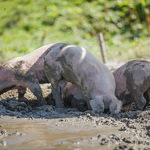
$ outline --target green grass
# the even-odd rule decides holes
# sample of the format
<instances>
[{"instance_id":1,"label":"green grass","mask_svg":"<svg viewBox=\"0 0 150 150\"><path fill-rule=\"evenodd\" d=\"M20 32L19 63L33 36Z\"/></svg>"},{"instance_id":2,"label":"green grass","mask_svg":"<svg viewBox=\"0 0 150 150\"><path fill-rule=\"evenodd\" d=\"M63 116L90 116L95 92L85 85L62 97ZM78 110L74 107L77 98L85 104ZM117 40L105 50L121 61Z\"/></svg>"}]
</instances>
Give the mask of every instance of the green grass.
<instances>
[{"instance_id":1,"label":"green grass","mask_svg":"<svg viewBox=\"0 0 150 150\"><path fill-rule=\"evenodd\" d=\"M0 61L6 61L14 57L22 56L33 51L34 50L44 45L51 43L63 42L65 43L78 45L84 47L94 54L95 56L101 60L101 54L98 39L97 37L90 38L86 38L82 39L79 34L75 35L68 33L63 35L63 34L56 32L54 32L58 34L45 33L44 31L39 31L34 34L35 35L25 33L21 31L13 31L19 33L17 34L13 34L12 32L13 37L8 35L11 34L6 32L3 36L3 38L0 38L1 47L0 52ZM108 59L109 60L126 61L130 59L133 59L145 57L150 57L150 40L146 39L139 39L134 41L130 41L126 39L116 37L116 38L117 39L113 38L113 44L107 41L105 41L106 50ZM3 43L7 43L8 44L3 44ZM117 40L117 42L114 41ZM41 38L44 37L43 39Z\"/></svg>"},{"instance_id":2,"label":"green grass","mask_svg":"<svg viewBox=\"0 0 150 150\"><path fill-rule=\"evenodd\" d=\"M79 1L57 0L40 1L40 0L35 1L27 0L0 0L0 62L4 62L14 57L22 56L44 45L51 43L55 43L62 42L70 44L73 44L84 47L93 53L97 58L101 59L100 49L98 40L97 35L98 32L103 32L105 36L105 42L108 60L117 60L122 61L130 59L145 57L150 55L149 44L150 46L150 41L144 37L135 39L134 34L146 32L144 22L142 25L142 29L135 28L139 26L136 21L134 14L132 14L133 17L131 21L126 17L126 13L130 5L129 6L123 3L118 6L118 2L109 0L103 1L89 1L83 0ZM130 36L134 39L125 38L126 35Z\"/></svg>"},{"instance_id":3,"label":"green grass","mask_svg":"<svg viewBox=\"0 0 150 150\"><path fill-rule=\"evenodd\" d=\"M120 38L121 39L118 39L119 42L115 45L111 47L108 47L109 50L107 50L108 54L108 58L111 59L115 60L115 59L119 61L126 61L132 59L136 59L141 58L150 57L150 40L148 39L138 39L134 41L124 40Z\"/></svg>"}]
</instances>

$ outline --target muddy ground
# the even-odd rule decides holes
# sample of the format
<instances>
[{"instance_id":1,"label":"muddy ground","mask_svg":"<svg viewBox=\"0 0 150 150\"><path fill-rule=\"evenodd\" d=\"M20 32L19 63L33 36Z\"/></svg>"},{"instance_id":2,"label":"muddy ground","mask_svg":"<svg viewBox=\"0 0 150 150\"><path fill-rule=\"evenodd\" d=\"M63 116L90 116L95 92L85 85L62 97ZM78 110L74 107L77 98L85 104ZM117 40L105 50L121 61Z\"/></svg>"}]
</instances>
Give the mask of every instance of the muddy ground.
<instances>
[{"instance_id":1,"label":"muddy ground","mask_svg":"<svg viewBox=\"0 0 150 150\"><path fill-rule=\"evenodd\" d=\"M32 93L28 90L25 96L26 98L19 102L17 98L17 90L12 90L0 96L0 149L13 150L17 150L21 149L28 150L44 150L48 149L57 150L84 150L91 149L95 150L99 149L106 150L139 150L150 150L150 105L143 111L134 111L134 104L126 108L123 108L122 112L116 115L111 115L107 112L100 114L96 114L92 111L84 109L83 106L75 108L69 108L70 106L68 104L68 108L60 109L54 107L53 99L46 99L49 105L39 106L37 100L33 100L35 98ZM44 97L46 97L51 91L48 84L40 86L42 87Z\"/></svg>"}]
</instances>

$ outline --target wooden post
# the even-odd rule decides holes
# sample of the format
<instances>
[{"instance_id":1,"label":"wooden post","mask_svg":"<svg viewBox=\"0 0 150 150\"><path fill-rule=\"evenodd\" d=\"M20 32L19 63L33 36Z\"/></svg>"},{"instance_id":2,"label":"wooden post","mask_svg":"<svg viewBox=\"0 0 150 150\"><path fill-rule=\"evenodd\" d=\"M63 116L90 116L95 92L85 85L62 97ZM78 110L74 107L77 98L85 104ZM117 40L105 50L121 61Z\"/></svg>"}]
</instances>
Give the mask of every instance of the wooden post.
<instances>
[{"instance_id":1,"label":"wooden post","mask_svg":"<svg viewBox=\"0 0 150 150\"><path fill-rule=\"evenodd\" d=\"M107 57L106 53L104 40L103 35L102 33L99 33L98 36L100 46L102 58L104 64L107 63Z\"/></svg>"}]
</instances>

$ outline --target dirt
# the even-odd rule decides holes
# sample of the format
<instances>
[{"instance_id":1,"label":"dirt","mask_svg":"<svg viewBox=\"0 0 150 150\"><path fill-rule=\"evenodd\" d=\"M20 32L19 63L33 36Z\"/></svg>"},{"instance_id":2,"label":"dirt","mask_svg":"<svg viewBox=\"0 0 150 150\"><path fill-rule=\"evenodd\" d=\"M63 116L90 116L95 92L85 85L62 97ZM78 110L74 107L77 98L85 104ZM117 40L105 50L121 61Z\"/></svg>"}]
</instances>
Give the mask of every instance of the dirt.
<instances>
[{"instance_id":1,"label":"dirt","mask_svg":"<svg viewBox=\"0 0 150 150\"><path fill-rule=\"evenodd\" d=\"M102 114L97 114L90 110L86 110L85 106L78 108L78 104L76 108L72 108L69 105L65 108L61 109L55 108L53 98L46 98L51 91L49 83L44 85L41 85L44 97L47 99L47 105L41 106L38 105L38 102L30 91L28 90L26 94L24 99L18 101L17 94L17 90L12 90L0 96L0 149L13 150L25 149L26 150L41 150L49 149L56 150L54 149L69 150L84 150L91 149L95 150L100 149L111 150L109 149L120 150L150 150L150 106L147 106L144 111L134 111L134 104L130 105L129 107L123 108L121 113L114 115L109 114L107 111Z\"/></svg>"}]
</instances>

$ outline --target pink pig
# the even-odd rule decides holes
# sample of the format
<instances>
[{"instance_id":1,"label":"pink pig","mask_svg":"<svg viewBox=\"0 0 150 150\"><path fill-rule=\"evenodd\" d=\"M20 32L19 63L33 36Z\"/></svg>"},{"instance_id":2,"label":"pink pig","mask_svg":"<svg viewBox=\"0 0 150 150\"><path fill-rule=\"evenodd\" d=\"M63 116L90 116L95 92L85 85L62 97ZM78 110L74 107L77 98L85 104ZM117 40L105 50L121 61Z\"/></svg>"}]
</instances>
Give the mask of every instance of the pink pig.
<instances>
[{"instance_id":1,"label":"pink pig","mask_svg":"<svg viewBox=\"0 0 150 150\"><path fill-rule=\"evenodd\" d=\"M109 108L110 112L113 113L117 113L120 111L121 107L121 103L115 96L115 88L116 86L114 78L110 70L93 55L88 51L86 49L82 48L72 45L68 45L64 44L62 47L58 47L54 48L46 55L45 60L45 64L44 66L46 75L49 81L52 85L52 91L55 101L57 107L63 107L63 104L60 92L59 84L62 80L66 80L79 87L81 90L85 99L89 109L91 109L96 112L103 112L105 108Z\"/></svg>"},{"instance_id":2,"label":"pink pig","mask_svg":"<svg viewBox=\"0 0 150 150\"><path fill-rule=\"evenodd\" d=\"M123 103L123 105L127 105L133 103L131 102L135 102L136 106L136 109L143 110L147 103L149 103L150 99L150 62L142 60L132 60L134 61L130 61L119 68L115 71L113 73L116 83L116 95Z\"/></svg>"},{"instance_id":3,"label":"pink pig","mask_svg":"<svg viewBox=\"0 0 150 150\"><path fill-rule=\"evenodd\" d=\"M19 93L18 97L21 98L24 96L27 87L30 89L40 102L40 104L45 104L46 102L43 97L42 94L41 87L40 89L39 83L48 83L47 77L45 76L44 69L44 58L47 53L53 48L58 46L58 47L62 45L62 43L58 43L56 44L51 44L41 47L38 49L22 57L17 57L13 59L10 60L0 67L0 94L1 94L13 88L17 88Z\"/></svg>"}]
</instances>

